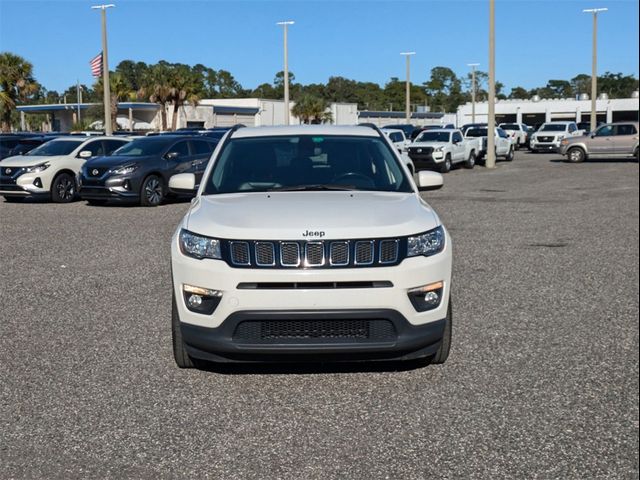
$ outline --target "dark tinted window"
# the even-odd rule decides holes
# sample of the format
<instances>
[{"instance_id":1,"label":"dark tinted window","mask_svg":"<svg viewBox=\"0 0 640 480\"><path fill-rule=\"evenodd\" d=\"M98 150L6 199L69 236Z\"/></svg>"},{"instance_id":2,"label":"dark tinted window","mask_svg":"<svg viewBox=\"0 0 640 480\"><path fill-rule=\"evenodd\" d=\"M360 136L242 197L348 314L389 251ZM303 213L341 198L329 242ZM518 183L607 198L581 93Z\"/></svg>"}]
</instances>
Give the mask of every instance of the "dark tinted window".
<instances>
[{"instance_id":1,"label":"dark tinted window","mask_svg":"<svg viewBox=\"0 0 640 480\"><path fill-rule=\"evenodd\" d=\"M101 140L97 140L89 143L85 145L82 149L82 151L90 151L92 157L105 155L104 154L104 148L103 144Z\"/></svg>"},{"instance_id":2,"label":"dark tinted window","mask_svg":"<svg viewBox=\"0 0 640 480\"><path fill-rule=\"evenodd\" d=\"M613 133L614 129L613 125L606 125L604 126L599 128L595 133L595 135L599 137L604 136L611 136L615 133Z\"/></svg>"},{"instance_id":3,"label":"dark tinted window","mask_svg":"<svg viewBox=\"0 0 640 480\"><path fill-rule=\"evenodd\" d=\"M45 156L68 155L74 151L81 143L80 141L64 140L51 140L32 150L27 154L30 156Z\"/></svg>"},{"instance_id":4,"label":"dark tinted window","mask_svg":"<svg viewBox=\"0 0 640 480\"><path fill-rule=\"evenodd\" d=\"M192 141L193 150L195 155L209 154L212 152L213 148L213 144L203 141Z\"/></svg>"},{"instance_id":5,"label":"dark tinted window","mask_svg":"<svg viewBox=\"0 0 640 480\"><path fill-rule=\"evenodd\" d=\"M19 139L0 139L0 145L2 148L6 148L10 149L15 147L18 143Z\"/></svg>"},{"instance_id":6,"label":"dark tinted window","mask_svg":"<svg viewBox=\"0 0 640 480\"><path fill-rule=\"evenodd\" d=\"M626 124L624 125L616 125L615 128L615 135L633 135L637 133L636 130L635 126L631 124Z\"/></svg>"},{"instance_id":7,"label":"dark tinted window","mask_svg":"<svg viewBox=\"0 0 640 480\"><path fill-rule=\"evenodd\" d=\"M378 137L292 135L288 136L231 139L220 154L206 183L205 194L286 190L309 190L336 189L411 192L411 186L393 152L387 143Z\"/></svg>"},{"instance_id":8,"label":"dark tinted window","mask_svg":"<svg viewBox=\"0 0 640 480\"><path fill-rule=\"evenodd\" d=\"M189 155L188 142L186 141L180 141L182 142L178 142L169 149L167 153L176 153L178 154L178 158L187 156Z\"/></svg>"},{"instance_id":9,"label":"dark tinted window","mask_svg":"<svg viewBox=\"0 0 640 480\"><path fill-rule=\"evenodd\" d=\"M455 141L459 142L463 141L463 137L462 137L461 133L457 132L454 132L453 135L453 141Z\"/></svg>"},{"instance_id":10,"label":"dark tinted window","mask_svg":"<svg viewBox=\"0 0 640 480\"><path fill-rule=\"evenodd\" d=\"M487 128L471 128L466 132L466 136L469 137L483 137L487 136Z\"/></svg>"},{"instance_id":11,"label":"dark tinted window","mask_svg":"<svg viewBox=\"0 0 640 480\"><path fill-rule=\"evenodd\" d=\"M105 146L105 155L111 155L113 151L114 151L121 147L127 143L126 141L114 140L104 140L103 142Z\"/></svg>"},{"instance_id":12,"label":"dark tinted window","mask_svg":"<svg viewBox=\"0 0 640 480\"><path fill-rule=\"evenodd\" d=\"M503 124L499 126L504 130L515 131L519 131L520 129L519 125L517 124Z\"/></svg>"},{"instance_id":13,"label":"dark tinted window","mask_svg":"<svg viewBox=\"0 0 640 480\"><path fill-rule=\"evenodd\" d=\"M503 138L508 138L508 136L506 132L503 129L499 128L497 130L498 136L502 137Z\"/></svg>"},{"instance_id":14,"label":"dark tinted window","mask_svg":"<svg viewBox=\"0 0 640 480\"><path fill-rule=\"evenodd\" d=\"M450 137L450 133L436 130L430 131L424 131L416 138L415 142L449 142Z\"/></svg>"},{"instance_id":15,"label":"dark tinted window","mask_svg":"<svg viewBox=\"0 0 640 480\"><path fill-rule=\"evenodd\" d=\"M166 137L158 136L154 136L140 139L137 139L125 144L112 153L115 155L138 156L157 155L162 153L168 146L172 144L174 140Z\"/></svg>"},{"instance_id":16,"label":"dark tinted window","mask_svg":"<svg viewBox=\"0 0 640 480\"><path fill-rule=\"evenodd\" d=\"M540 129L539 131L543 132L544 131L566 131L567 127L565 124L544 124Z\"/></svg>"},{"instance_id":17,"label":"dark tinted window","mask_svg":"<svg viewBox=\"0 0 640 480\"><path fill-rule=\"evenodd\" d=\"M577 131L577 126L574 124L570 124L568 129L569 133L573 133L573 132Z\"/></svg>"}]
</instances>

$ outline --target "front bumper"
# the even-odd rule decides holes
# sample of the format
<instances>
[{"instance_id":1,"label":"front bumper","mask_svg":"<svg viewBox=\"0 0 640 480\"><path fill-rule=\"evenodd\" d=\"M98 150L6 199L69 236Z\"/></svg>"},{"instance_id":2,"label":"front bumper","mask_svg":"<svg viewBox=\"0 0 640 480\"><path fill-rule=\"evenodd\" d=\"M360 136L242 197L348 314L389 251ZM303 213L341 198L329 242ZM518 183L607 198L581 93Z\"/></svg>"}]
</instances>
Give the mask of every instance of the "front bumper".
<instances>
[{"instance_id":1,"label":"front bumper","mask_svg":"<svg viewBox=\"0 0 640 480\"><path fill-rule=\"evenodd\" d=\"M306 361L407 360L429 356L435 354L442 340L445 327L445 319L417 326L410 324L399 312L389 309L359 309L361 310L277 311L240 311L229 316L219 328L207 328L181 323L181 332L189 356L203 360L219 362L259 362ZM238 332L243 331L243 325L273 322L281 324L285 322L301 322L326 325L336 321L346 321L359 322L369 321L386 322L394 334L368 342L354 337L341 342L324 342L317 338L296 338L281 340L276 343L266 342L258 337L238 339Z\"/></svg>"},{"instance_id":2,"label":"front bumper","mask_svg":"<svg viewBox=\"0 0 640 480\"><path fill-rule=\"evenodd\" d=\"M539 142L531 140L529 147L531 150L538 151L544 151L559 152L561 145L561 141L553 142Z\"/></svg>"},{"instance_id":3,"label":"front bumper","mask_svg":"<svg viewBox=\"0 0 640 480\"><path fill-rule=\"evenodd\" d=\"M179 250L177 231L172 240L172 273L177 312L188 351L193 357L219 361L223 358L242 360L258 358L262 359L323 354L327 358L348 354L349 358L410 358L430 355L437 350L447 316L451 284L452 245L447 233L444 250L435 256L406 258L398 265L386 267L357 268L289 269L284 268L262 269L232 268L223 261L206 259L198 260L183 255ZM397 336L384 342L371 341L350 343L320 342L315 344L304 341L297 343L253 344L240 341L232 335L239 323L250 319L259 322L263 320L303 321L360 319L366 321L373 319L382 319L392 323ZM220 302L211 315L193 312L186 307L183 285L190 285L222 292ZM436 282L443 282L439 305L431 310L418 312L407 295L409 290ZM382 287L339 288L339 284L361 284L366 282L386 285ZM248 284L265 286L258 288L242 288ZM311 286L299 286L305 282L312 282ZM278 284L287 286L274 288Z\"/></svg>"},{"instance_id":4,"label":"front bumper","mask_svg":"<svg viewBox=\"0 0 640 480\"><path fill-rule=\"evenodd\" d=\"M84 175L80 175L77 182L78 186L78 192L81 199L86 200L110 200L127 202L131 201L135 201L140 198L139 191L139 186L136 178L125 176L114 176L98 179L85 177Z\"/></svg>"},{"instance_id":5,"label":"front bumper","mask_svg":"<svg viewBox=\"0 0 640 480\"><path fill-rule=\"evenodd\" d=\"M50 192L47 188L43 188L44 183L40 172L36 173L22 173L12 176L0 175L0 196L26 197L44 198L49 196Z\"/></svg>"}]
</instances>

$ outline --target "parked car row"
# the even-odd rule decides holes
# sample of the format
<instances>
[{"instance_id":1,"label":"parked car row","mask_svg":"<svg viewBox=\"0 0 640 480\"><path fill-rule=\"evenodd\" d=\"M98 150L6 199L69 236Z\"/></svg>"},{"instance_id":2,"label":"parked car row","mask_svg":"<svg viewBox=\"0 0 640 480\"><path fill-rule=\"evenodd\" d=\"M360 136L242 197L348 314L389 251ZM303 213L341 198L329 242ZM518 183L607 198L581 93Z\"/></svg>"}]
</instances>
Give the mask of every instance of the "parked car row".
<instances>
[{"instance_id":1,"label":"parked car row","mask_svg":"<svg viewBox=\"0 0 640 480\"><path fill-rule=\"evenodd\" d=\"M201 135L162 135L136 138L97 136L63 136L49 140L25 154L11 156L0 161L0 194L8 201L19 201L28 197L47 199L59 203L68 203L79 197L93 204L104 203L109 200L138 202L142 205L153 206L160 204L167 195L171 193L168 189L169 178L176 173L191 172L200 178L219 139Z\"/></svg>"}]
</instances>

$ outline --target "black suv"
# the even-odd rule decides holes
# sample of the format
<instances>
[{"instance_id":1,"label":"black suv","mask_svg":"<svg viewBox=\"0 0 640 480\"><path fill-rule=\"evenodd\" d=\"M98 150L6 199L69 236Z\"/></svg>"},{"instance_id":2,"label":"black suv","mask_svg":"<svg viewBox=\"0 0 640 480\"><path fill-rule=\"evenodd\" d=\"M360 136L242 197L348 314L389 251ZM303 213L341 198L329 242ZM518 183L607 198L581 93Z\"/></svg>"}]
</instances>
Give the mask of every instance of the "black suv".
<instances>
[{"instance_id":1,"label":"black suv","mask_svg":"<svg viewBox=\"0 0 640 480\"><path fill-rule=\"evenodd\" d=\"M136 139L115 151L111 156L92 159L85 163L79 175L78 181L80 197L92 204L101 204L111 200L133 202L138 202L143 206L158 206L168 193L168 181L172 175L180 173L195 173L196 183L200 181L212 152L217 144L216 140L200 136L195 137L162 135Z\"/></svg>"}]
</instances>

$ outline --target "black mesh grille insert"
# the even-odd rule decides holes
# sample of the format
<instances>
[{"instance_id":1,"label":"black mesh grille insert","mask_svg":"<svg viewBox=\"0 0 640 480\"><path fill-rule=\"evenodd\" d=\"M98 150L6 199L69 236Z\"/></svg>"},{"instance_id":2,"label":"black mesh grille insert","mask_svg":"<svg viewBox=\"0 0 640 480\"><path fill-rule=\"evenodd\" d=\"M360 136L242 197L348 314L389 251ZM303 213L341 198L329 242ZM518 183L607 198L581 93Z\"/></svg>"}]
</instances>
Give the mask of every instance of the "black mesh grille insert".
<instances>
[{"instance_id":1,"label":"black mesh grille insert","mask_svg":"<svg viewBox=\"0 0 640 480\"><path fill-rule=\"evenodd\" d=\"M392 263L396 262L398 255L398 241L394 240L384 240L380 242L380 263Z\"/></svg>"},{"instance_id":2,"label":"black mesh grille insert","mask_svg":"<svg viewBox=\"0 0 640 480\"><path fill-rule=\"evenodd\" d=\"M250 320L239 323L233 335L233 340L240 343L258 343L262 344L275 343L309 344L352 343L381 342L391 342L396 340L396 333L392 322L385 319L358 319L338 320L268 320L258 321Z\"/></svg>"},{"instance_id":3,"label":"black mesh grille insert","mask_svg":"<svg viewBox=\"0 0 640 480\"><path fill-rule=\"evenodd\" d=\"M243 265L247 265L250 263L249 252L249 247L248 243L244 242L231 242L231 259L234 264Z\"/></svg>"},{"instance_id":4,"label":"black mesh grille insert","mask_svg":"<svg viewBox=\"0 0 640 480\"><path fill-rule=\"evenodd\" d=\"M300 263L300 248L298 243L292 242L283 242L280 247L281 249L281 262L283 266L298 266Z\"/></svg>"},{"instance_id":5,"label":"black mesh grille insert","mask_svg":"<svg viewBox=\"0 0 640 480\"><path fill-rule=\"evenodd\" d=\"M374 250L372 241L360 241L356 242L355 249L355 264L369 264L373 263L373 256Z\"/></svg>"},{"instance_id":6,"label":"black mesh grille insert","mask_svg":"<svg viewBox=\"0 0 640 480\"><path fill-rule=\"evenodd\" d=\"M274 247L273 243L269 242L256 242L255 249L256 260L256 264L260 266L266 266L275 265L275 254Z\"/></svg>"},{"instance_id":7,"label":"black mesh grille insert","mask_svg":"<svg viewBox=\"0 0 640 480\"><path fill-rule=\"evenodd\" d=\"M348 242L332 242L330 248L330 259L332 265L347 265L349 262L349 246Z\"/></svg>"},{"instance_id":8,"label":"black mesh grille insert","mask_svg":"<svg viewBox=\"0 0 640 480\"><path fill-rule=\"evenodd\" d=\"M319 266L324 264L324 247L323 243L317 242L311 242L306 244L306 260L308 265Z\"/></svg>"}]
</instances>

